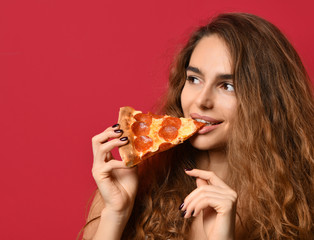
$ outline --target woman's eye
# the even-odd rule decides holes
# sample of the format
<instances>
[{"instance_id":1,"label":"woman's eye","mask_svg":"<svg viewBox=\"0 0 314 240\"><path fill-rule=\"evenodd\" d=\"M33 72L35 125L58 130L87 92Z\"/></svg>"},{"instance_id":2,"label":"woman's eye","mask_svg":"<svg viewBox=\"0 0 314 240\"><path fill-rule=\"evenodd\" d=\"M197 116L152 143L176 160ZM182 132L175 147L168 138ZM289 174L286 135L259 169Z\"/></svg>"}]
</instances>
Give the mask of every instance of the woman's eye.
<instances>
[{"instance_id":1,"label":"woman's eye","mask_svg":"<svg viewBox=\"0 0 314 240\"><path fill-rule=\"evenodd\" d=\"M187 79L187 81L193 84L199 84L200 82L201 81L197 78L192 76L188 76Z\"/></svg>"},{"instance_id":2,"label":"woman's eye","mask_svg":"<svg viewBox=\"0 0 314 240\"><path fill-rule=\"evenodd\" d=\"M230 83L223 83L222 85L223 89L230 92L234 92L234 86Z\"/></svg>"}]
</instances>

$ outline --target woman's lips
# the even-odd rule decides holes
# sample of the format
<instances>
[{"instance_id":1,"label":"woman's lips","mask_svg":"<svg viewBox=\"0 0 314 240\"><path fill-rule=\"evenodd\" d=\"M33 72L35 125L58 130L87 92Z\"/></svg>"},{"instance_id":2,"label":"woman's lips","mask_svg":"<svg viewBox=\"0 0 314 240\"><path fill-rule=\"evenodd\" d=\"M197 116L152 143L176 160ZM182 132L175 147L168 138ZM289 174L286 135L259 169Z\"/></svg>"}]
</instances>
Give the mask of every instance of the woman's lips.
<instances>
[{"instance_id":1,"label":"woman's lips","mask_svg":"<svg viewBox=\"0 0 314 240\"><path fill-rule=\"evenodd\" d=\"M196 113L192 113L190 114L191 118L192 118L197 121L208 123L207 125L201 128L198 132L200 134L205 134L217 128L223 122L222 120L218 120L208 116L204 116Z\"/></svg>"},{"instance_id":2,"label":"woman's lips","mask_svg":"<svg viewBox=\"0 0 314 240\"><path fill-rule=\"evenodd\" d=\"M218 120L208 116L200 115L196 113L191 113L190 115L192 119L198 120L202 120L207 122L210 123L215 124L223 122L222 120Z\"/></svg>"},{"instance_id":3,"label":"woman's lips","mask_svg":"<svg viewBox=\"0 0 314 240\"><path fill-rule=\"evenodd\" d=\"M210 125L202 127L198 132L198 134L205 134L215 129L220 126L220 123L215 125Z\"/></svg>"}]
</instances>

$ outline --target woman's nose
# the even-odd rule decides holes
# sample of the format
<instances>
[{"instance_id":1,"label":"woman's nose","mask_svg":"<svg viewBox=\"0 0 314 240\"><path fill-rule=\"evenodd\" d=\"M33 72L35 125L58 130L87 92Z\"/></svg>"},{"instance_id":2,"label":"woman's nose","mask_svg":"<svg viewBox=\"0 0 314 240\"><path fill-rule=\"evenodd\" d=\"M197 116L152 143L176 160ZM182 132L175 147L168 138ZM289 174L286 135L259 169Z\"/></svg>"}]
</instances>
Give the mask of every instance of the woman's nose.
<instances>
[{"instance_id":1,"label":"woman's nose","mask_svg":"<svg viewBox=\"0 0 314 240\"><path fill-rule=\"evenodd\" d=\"M199 108L204 109L210 109L214 107L214 94L211 90L210 88L203 88L202 90L196 98L196 104Z\"/></svg>"}]
</instances>

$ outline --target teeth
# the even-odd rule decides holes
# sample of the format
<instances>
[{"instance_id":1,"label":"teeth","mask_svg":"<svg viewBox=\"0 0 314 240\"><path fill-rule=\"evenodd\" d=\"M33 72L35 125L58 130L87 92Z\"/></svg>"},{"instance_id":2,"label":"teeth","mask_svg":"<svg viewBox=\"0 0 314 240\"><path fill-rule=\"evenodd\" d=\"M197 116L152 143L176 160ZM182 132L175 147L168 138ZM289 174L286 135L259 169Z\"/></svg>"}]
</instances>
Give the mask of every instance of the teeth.
<instances>
[{"instance_id":1,"label":"teeth","mask_svg":"<svg viewBox=\"0 0 314 240\"><path fill-rule=\"evenodd\" d=\"M206 121L202 119L193 119L195 120L202 123L206 123L208 125L213 125L213 123Z\"/></svg>"}]
</instances>

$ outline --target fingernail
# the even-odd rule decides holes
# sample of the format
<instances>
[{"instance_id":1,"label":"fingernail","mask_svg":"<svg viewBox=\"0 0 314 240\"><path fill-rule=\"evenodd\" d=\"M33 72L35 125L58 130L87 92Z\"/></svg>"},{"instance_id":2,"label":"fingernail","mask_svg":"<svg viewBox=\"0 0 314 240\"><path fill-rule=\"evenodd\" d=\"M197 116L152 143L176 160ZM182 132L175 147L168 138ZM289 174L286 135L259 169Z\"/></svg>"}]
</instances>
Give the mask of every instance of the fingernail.
<instances>
[{"instance_id":1,"label":"fingernail","mask_svg":"<svg viewBox=\"0 0 314 240\"><path fill-rule=\"evenodd\" d=\"M179 210L180 210L184 207L184 203L183 203L179 206Z\"/></svg>"},{"instance_id":2,"label":"fingernail","mask_svg":"<svg viewBox=\"0 0 314 240\"><path fill-rule=\"evenodd\" d=\"M113 131L116 133L123 133L123 130L119 129Z\"/></svg>"},{"instance_id":3,"label":"fingernail","mask_svg":"<svg viewBox=\"0 0 314 240\"><path fill-rule=\"evenodd\" d=\"M194 209L191 214L192 218L194 214Z\"/></svg>"},{"instance_id":4,"label":"fingernail","mask_svg":"<svg viewBox=\"0 0 314 240\"><path fill-rule=\"evenodd\" d=\"M185 167L185 171L190 171L194 169L186 168Z\"/></svg>"},{"instance_id":5,"label":"fingernail","mask_svg":"<svg viewBox=\"0 0 314 240\"><path fill-rule=\"evenodd\" d=\"M111 127L114 128L115 128L119 126L119 124L116 124Z\"/></svg>"},{"instance_id":6,"label":"fingernail","mask_svg":"<svg viewBox=\"0 0 314 240\"><path fill-rule=\"evenodd\" d=\"M128 139L128 137L123 137L119 139L122 141L127 141Z\"/></svg>"},{"instance_id":7,"label":"fingernail","mask_svg":"<svg viewBox=\"0 0 314 240\"><path fill-rule=\"evenodd\" d=\"M185 211L181 213L181 217L184 217L185 216L187 211L185 209Z\"/></svg>"}]
</instances>

